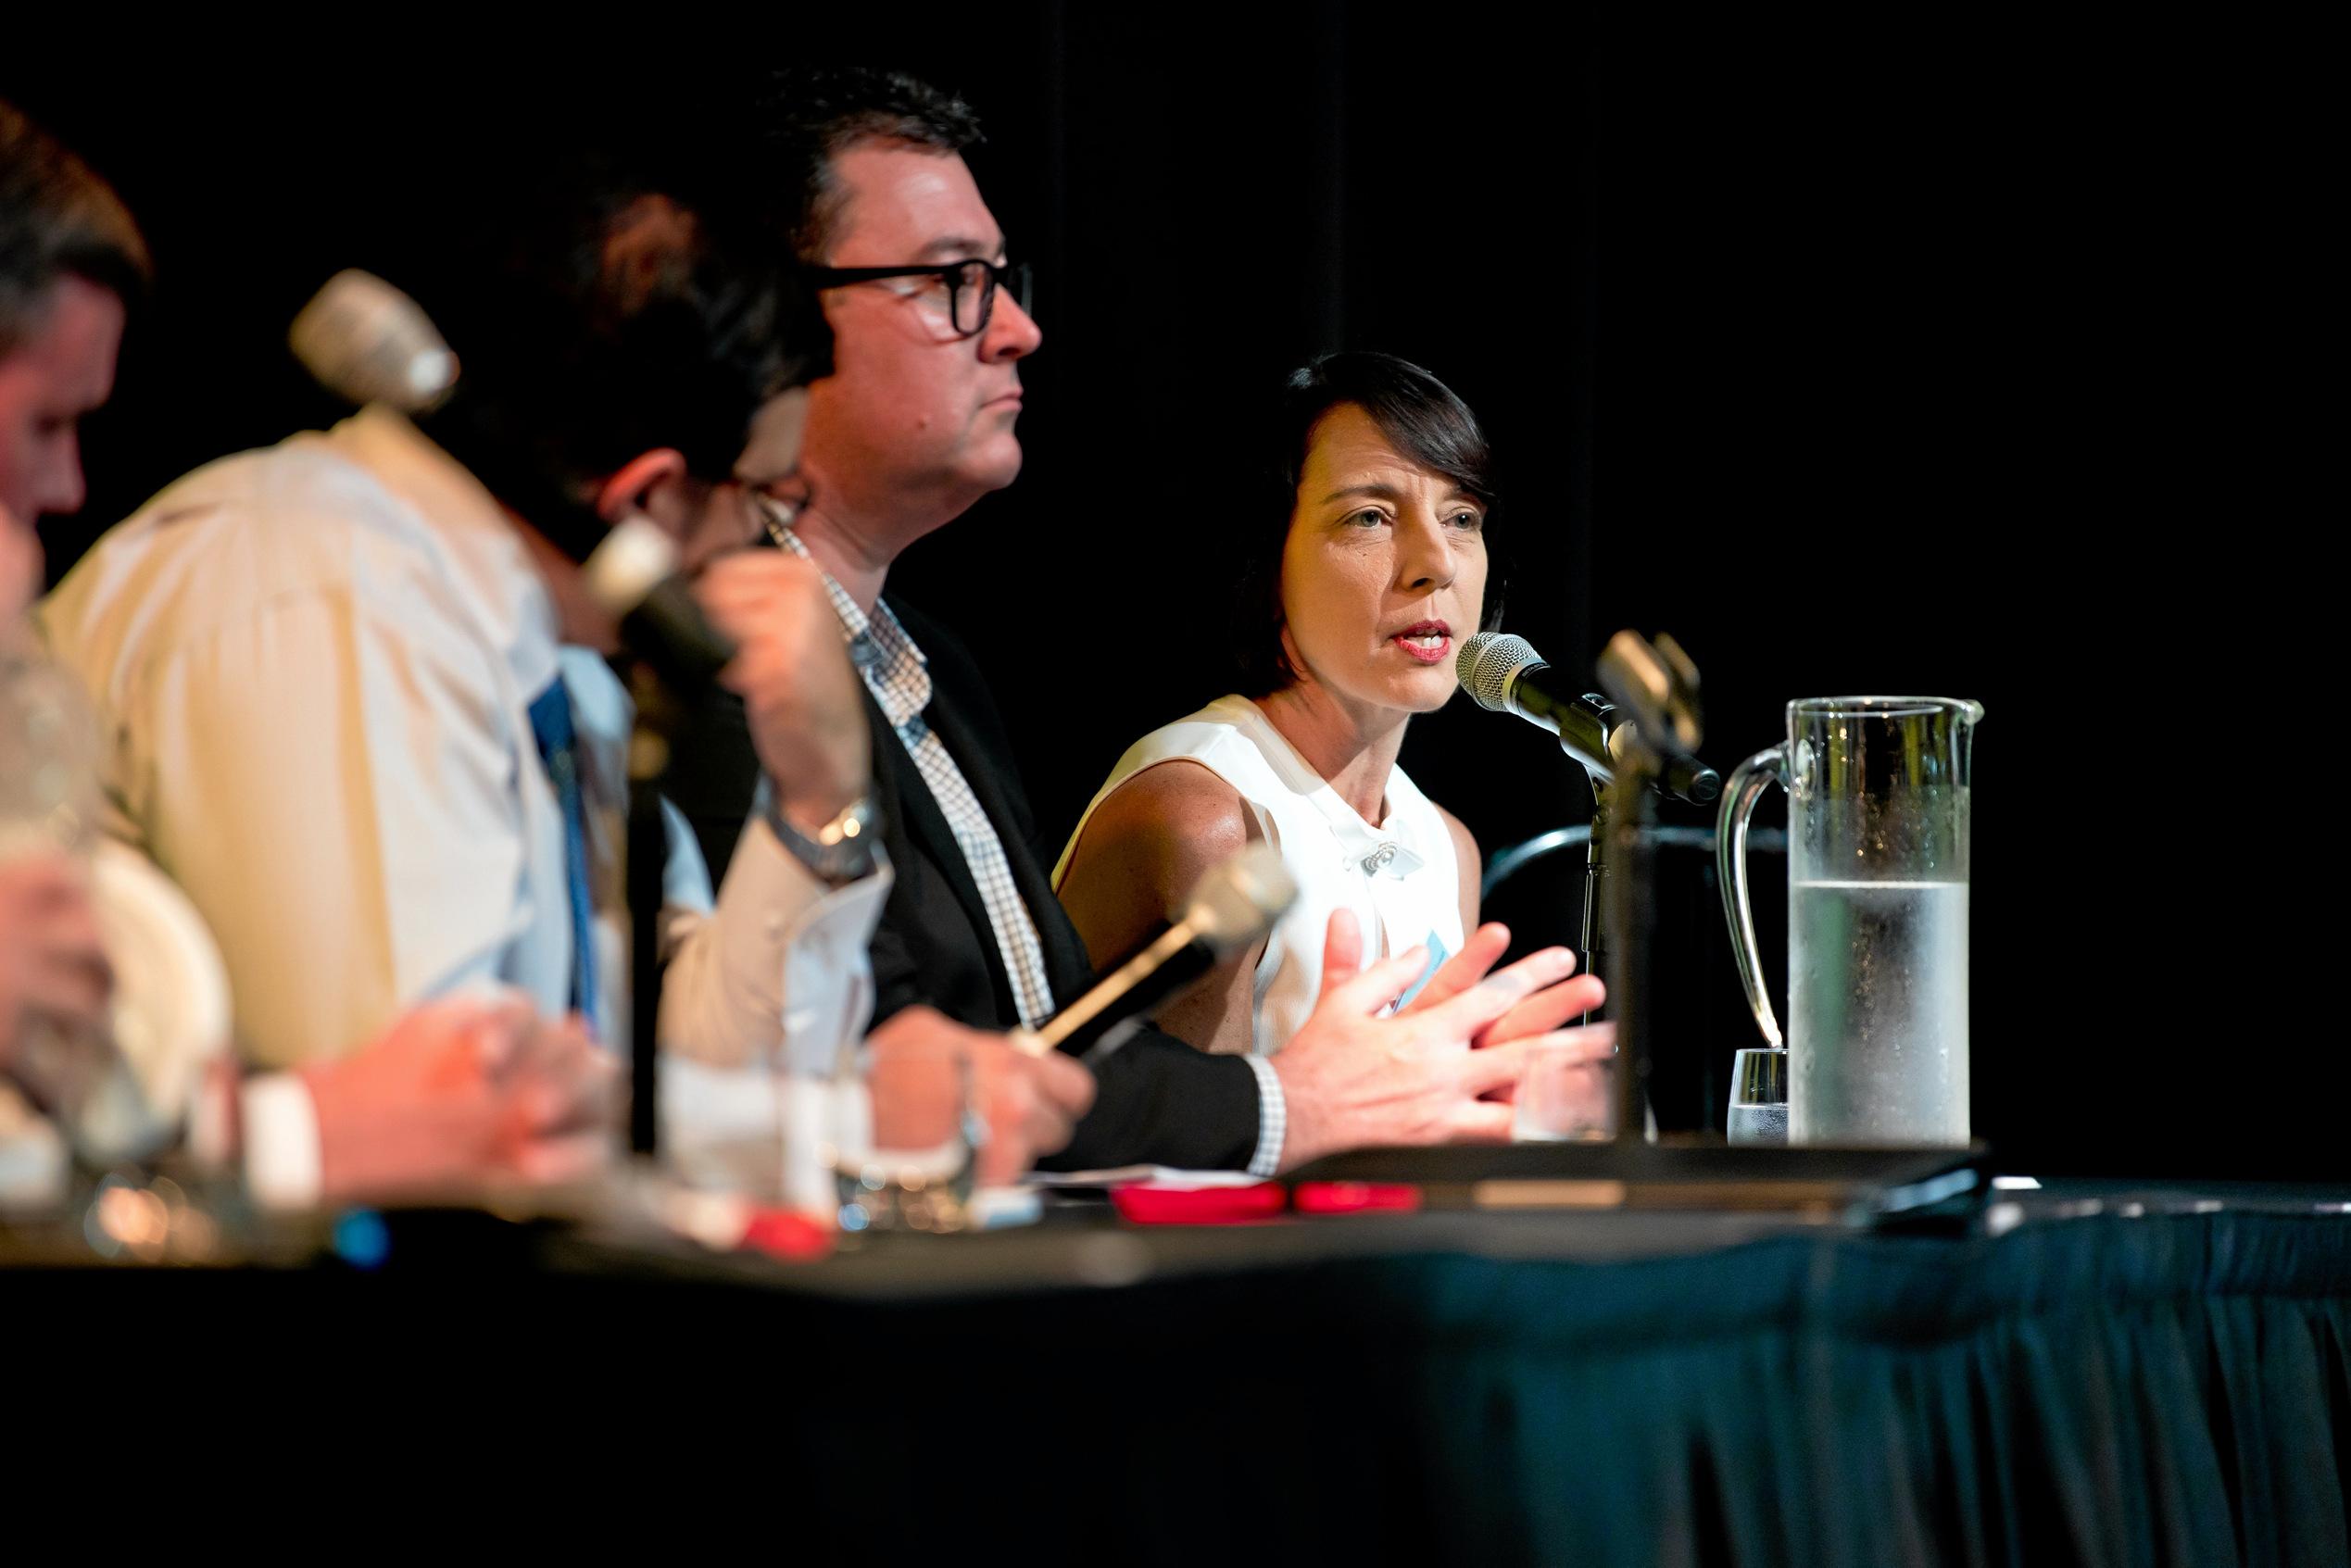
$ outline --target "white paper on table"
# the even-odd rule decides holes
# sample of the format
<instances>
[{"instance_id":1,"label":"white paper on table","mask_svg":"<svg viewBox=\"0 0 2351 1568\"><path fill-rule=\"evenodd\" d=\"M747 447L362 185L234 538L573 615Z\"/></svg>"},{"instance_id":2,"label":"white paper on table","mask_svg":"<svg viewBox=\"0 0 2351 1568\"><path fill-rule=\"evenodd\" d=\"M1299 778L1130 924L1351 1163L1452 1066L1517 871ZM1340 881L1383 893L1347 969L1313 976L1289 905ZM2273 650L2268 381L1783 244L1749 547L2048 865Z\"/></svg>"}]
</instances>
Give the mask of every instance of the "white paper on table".
<instances>
[{"instance_id":1,"label":"white paper on table","mask_svg":"<svg viewBox=\"0 0 2351 1568\"><path fill-rule=\"evenodd\" d=\"M1031 1172L1022 1179L1031 1185L1053 1187L1100 1187L1139 1185L1145 1185L1174 1189L1202 1189L1258 1185L1264 1179L1244 1172L1222 1171L1188 1171L1157 1165L1138 1164L1130 1166L1075 1173Z\"/></svg>"}]
</instances>

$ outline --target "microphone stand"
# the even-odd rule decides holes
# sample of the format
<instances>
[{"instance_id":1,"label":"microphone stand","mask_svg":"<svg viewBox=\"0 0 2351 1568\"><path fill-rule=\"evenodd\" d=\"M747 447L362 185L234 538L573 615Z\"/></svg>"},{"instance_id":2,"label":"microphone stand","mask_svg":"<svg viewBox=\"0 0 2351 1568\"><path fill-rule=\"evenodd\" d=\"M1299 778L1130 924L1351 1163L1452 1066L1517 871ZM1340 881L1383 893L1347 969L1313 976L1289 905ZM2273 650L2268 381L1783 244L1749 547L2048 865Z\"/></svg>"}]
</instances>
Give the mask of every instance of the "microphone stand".
<instances>
[{"instance_id":1,"label":"microphone stand","mask_svg":"<svg viewBox=\"0 0 2351 1568\"><path fill-rule=\"evenodd\" d=\"M1599 728L1599 748L1590 754L1563 730L1560 735L1561 749L1583 770L1593 793L1594 806L1587 838L1587 883L1581 931L1581 972L1604 977L1610 924L1600 919L1609 859L1608 834L1614 812L1616 769L1615 735L1621 723L1613 706L1598 694L1587 693L1581 700L1590 706ZM1588 1009L1580 1020L1587 1027L1595 1021Z\"/></svg>"},{"instance_id":2,"label":"microphone stand","mask_svg":"<svg viewBox=\"0 0 2351 1568\"><path fill-rule=\"evenodd\" d=\"M1607 958L1606 925L1598 919L1607 871L1606 838L1613 815L1610 788L1603 784L1597 774L1586 771L1595 800L1587 844L1587 883L1580 939L1582 973L1605 975L1604 965ZM1587 1027L1594 1022L1592 1011L1586 1010L1580 1022Z\"/></svg>"},{"instance_id":3,"label":"microphone stand","mask_svg":"<svg viewBox=\"0 0 2351 1568\"><path fill-rule=\"evenodd\" d=\"M1596 820L1592 841L1606 841L1605 891L1613 946L1607 955L1606 983L1615 1021L1617 1059L1616 1140L1620 1144L1647 1139L1648 1091L1653 1050L1650 956L1654 910L1652 849L1654 811L1652 785L1675 763L1682 774L1696 767L1693 754L1700 740L1696 670L1672 639L1660 635L1655 646L1628 630L1612 638L1595 665L1603 692L1626 716L1609 738L1616 776L1607 804L1605 833Z\"/></svg>"},{"instance_id":4,"label":"microphone stand","mask_svg":"<svg viewBox=\"0 0 2351 1568\"><path fill-rule=\"evenodd\" d=\"M631 671L635 715L627 752L629 794L625 859L625 886L629 925L631 1022L629 1147L632 1153L648 1161L659 1153L659 1019L662 983L660 946L668 838L660 802L671 759L670 733L678 716L668 689L641 661Z\"/></svg>"},{"instance_id":5,"label":"microphone stand","mask_svg":"<svg viewBox=\"0 0 2351 1568\"><path fill-rule=\"evenodd\" d=\"M1649 785L1658 771L1655 759L1631 725L1618 732L1627 737L1604 813L1604 826L1596 816L1592 853L1598 857L1604 838L1607 871L1602 884L1607 902L1606 926L1613 937L1604 956L1608 1004L1614 1017L1617 1057L1616 1136L1618 1143L1645 1139L1647 1092L1651 1065L1650 976L1648 968L1653 916L1653 874L1649 839L1654 813Z\"/></svg>"}]
</instances>

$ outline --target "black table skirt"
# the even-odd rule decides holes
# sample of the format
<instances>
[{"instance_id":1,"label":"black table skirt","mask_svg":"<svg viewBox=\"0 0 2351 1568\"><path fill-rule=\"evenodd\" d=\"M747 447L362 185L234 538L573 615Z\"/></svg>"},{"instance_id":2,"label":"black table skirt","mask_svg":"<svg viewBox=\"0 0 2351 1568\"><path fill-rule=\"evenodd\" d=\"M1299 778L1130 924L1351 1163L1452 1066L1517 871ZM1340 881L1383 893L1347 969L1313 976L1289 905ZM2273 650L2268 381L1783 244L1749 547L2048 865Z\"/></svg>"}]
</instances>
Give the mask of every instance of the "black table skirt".
<instances>
[{"instance_id":1,"label":"black table skirt","mask_svg":"<svg viewBox=\"0 0 2351 1568\"><path fill-rule=\"evenodd\" d=\"M2351 1217L2236 1211L2127 1218L2115 1214L2026 1224L1996 1239L1790 1233L1691 1254L1593 1261L1435 1248L1304 1257L1238 1232L1182 1270L1098 1271L1098 1284L924 1293L860 1287L855 1270L660 1266L568 1243L510 1266L114 1274L44 1272L5 1279L23 1326L47 1303L103 1336L107 1323L184 1321L199 1300L270 1332L308 1335L317 1410L347 1425L392 1410L524 1446L566 1442L622 1484L608 1500L663 1509L720 1484L773 1524L780 1554L803 1562L1784 1563L1860 1568L1909 1563L2351 1564L2344 1500L2351 1484Z\"/></svg>"}]
</instances>

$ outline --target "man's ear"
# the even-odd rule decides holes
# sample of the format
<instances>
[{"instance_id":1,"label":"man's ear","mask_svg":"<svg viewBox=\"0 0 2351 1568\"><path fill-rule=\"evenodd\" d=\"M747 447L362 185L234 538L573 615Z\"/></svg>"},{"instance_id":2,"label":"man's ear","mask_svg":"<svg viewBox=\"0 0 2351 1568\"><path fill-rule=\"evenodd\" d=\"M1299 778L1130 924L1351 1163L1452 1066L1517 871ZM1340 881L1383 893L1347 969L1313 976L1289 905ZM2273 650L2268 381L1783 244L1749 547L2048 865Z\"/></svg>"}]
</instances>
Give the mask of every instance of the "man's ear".
<instances>
[{"instance_id":1,"label":"man's ear","mask_svg":"<svg viewBox=\"0 0 2351 1568\"><path fill-rule=\"evenodd\" d=\"M596 511L609 525L634 512L646 514L666 532L681 538L693 518L687 464L681 452L663 447L640 454L605 481L596 496Z\"/></svg>"}]
</instances>

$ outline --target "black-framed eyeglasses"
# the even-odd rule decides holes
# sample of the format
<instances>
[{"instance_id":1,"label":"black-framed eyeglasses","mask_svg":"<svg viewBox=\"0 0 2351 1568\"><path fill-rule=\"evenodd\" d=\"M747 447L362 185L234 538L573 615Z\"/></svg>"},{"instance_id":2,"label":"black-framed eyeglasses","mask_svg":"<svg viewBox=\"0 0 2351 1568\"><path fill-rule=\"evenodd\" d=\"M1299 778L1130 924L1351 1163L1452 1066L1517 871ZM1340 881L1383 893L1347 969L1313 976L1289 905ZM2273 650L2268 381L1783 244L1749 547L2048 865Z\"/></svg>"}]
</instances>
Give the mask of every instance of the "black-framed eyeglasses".
<instances>
[{"instance_id":1,"label":"black-framed eyeglasses","mask_svg":"<svg viewBox=\"0 0 2351 1568\"><path fill-rule=\"evenodd\" d=\"M929 276L940 279L948 290L951 325L958 335L972 336L987 330L999 287L1007 288L1025 313L1030 309L1033 273L1025 261L1000 265L974 258L935 265L846 268L810 268L807 274L812 285L820 289L889 279Z\"/></svg>"}]
</instances>

